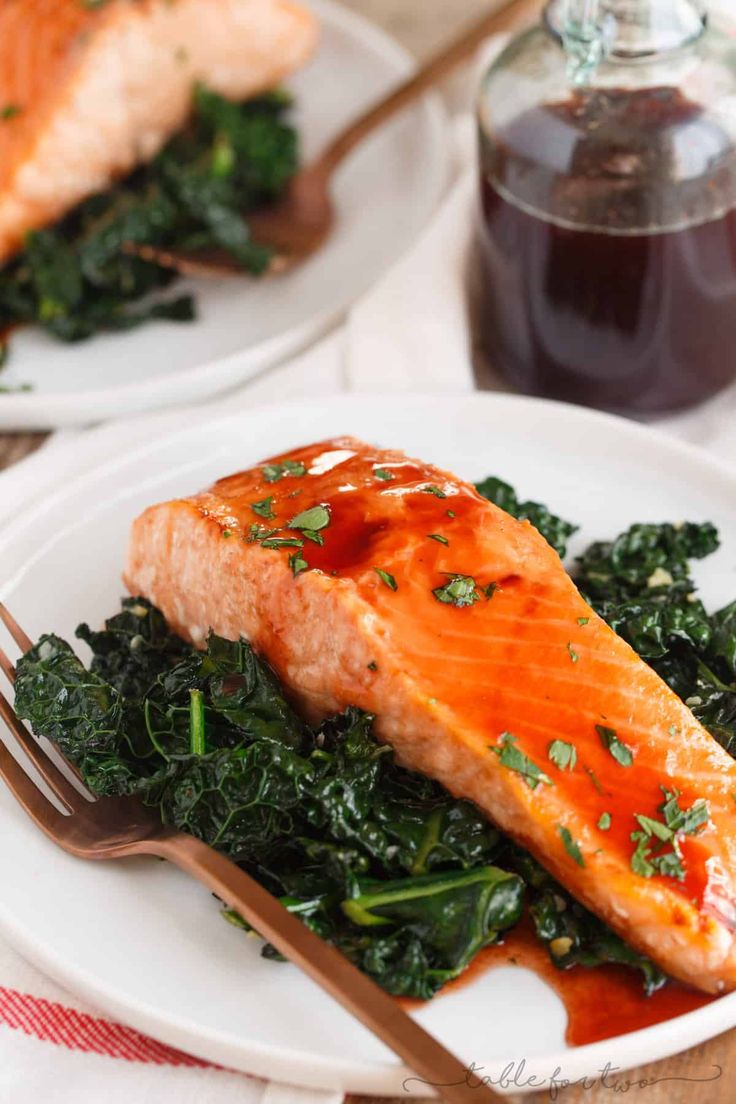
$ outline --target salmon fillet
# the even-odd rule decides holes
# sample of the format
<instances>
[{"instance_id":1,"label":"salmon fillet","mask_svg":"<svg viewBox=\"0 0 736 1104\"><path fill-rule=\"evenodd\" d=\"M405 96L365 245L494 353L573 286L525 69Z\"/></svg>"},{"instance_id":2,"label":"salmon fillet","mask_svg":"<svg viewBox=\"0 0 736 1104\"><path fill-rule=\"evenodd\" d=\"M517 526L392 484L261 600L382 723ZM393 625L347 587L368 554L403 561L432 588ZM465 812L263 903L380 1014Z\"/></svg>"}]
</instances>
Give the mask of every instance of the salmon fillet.
<instances>
[{"instance_id":1,"label":"salmon fillet","mask_svg":"<svg viewBox=\"0 0 736 1104\"><path fill-rule=\"evenodd\" d=\"M287 0L102 0L96 4L75 0L0 0L0 264L22 245L24 233L55 221L86 196L101 190L143 161L150 159L187 118L198 81L228 98L244 99L271 87L305 61L315 46L317 31L314 15Z\"/></svg>"},{"instance_id":2,"label":"salmon fillet","mask_svg":"<svg viewBox=\"0 0 736 1104\"><path fill-rule=\"evenodd\" d=\"M375 714L378 735L393 746L400 762L440 781L453 795L470 799L535 857L586 906L673 976L712 993L736 987L734 874L736 870L736 764L661 679L587 606L555 552L529 523L517 521L479 495L472 486L432 466L346 438L317 444L217 482L202 494L150 507L132 525L125 577L128 590L157 604L175 630L199 646L211 630L231 640L244 636L269 660L307 716L315 720L352 704ZM679 873L655 864L650 871L632 834L643 827L638 815L672 833L682 861ZM550 759L550 744L558 739L576 748L574 769L563 769ZM655 832L649 858L671 849Z\"/></svg>"}]
</instances>

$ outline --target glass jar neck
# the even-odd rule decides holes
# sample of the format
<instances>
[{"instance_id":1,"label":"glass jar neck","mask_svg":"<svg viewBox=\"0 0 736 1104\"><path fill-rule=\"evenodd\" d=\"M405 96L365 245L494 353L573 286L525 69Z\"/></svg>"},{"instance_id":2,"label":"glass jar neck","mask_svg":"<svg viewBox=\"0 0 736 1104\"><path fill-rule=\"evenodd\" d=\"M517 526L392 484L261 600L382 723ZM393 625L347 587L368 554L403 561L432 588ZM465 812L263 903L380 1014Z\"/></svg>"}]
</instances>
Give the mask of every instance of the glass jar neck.
<instances>
[{"instance_id":1,"label":"glass jar neck","mask_svg":"<svg viewBox=\"0 0 736 1104\"><path fill-rule=\"evenodd\" d=\"M570 58L571 75L582 83L605 58L633 61L639 59L649 59L687 46L695 42L705 30L707 19L702 0L549 0L545 15L548 26L562 41Z\"/></svg>"}]
</instances>

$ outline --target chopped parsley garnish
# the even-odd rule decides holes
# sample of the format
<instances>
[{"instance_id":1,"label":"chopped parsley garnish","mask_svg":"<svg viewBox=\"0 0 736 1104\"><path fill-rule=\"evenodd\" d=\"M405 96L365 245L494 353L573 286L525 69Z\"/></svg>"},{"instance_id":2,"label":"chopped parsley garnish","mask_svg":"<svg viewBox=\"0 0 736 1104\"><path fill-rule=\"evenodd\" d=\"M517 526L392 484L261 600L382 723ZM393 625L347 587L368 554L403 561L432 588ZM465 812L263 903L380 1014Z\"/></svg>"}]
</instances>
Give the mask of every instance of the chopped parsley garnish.
<instances>
[{"instance_id":1,"label":"chopped parsley garnish","mask_svg":"<svg viewBox=\"0 0 736 1104\"><path fill-rule=\"evenodd\" d=\"M635 814L635 818L647 836L655 836L660 840L664 842L668 842L672 840L674 833L666 824L644 815L640 814Z\"/></svg>"},{"instance_id":2,"label":"chopped parsley garnish","mask_svg":"<svg viewBox=\"0 0 736 1104\"><path fill-rule=\"evenodd\" d=\"M603 812L600 817L597 824L598 828L602 830L607 831L610 829L612 821L611 814L607 812Z\"/></svg>"},{"instance_id":3,"label":"chopped parsley garnish","mask_svg":"<svg viewBox=\"0 0 736 1104\"><path fill-rule=\"evenodd\" d=\"M270 496L262 500L251 504L250 509L259 516L267 520L272 520L276 516L272 508L273 500L273 496Z\"/></svg>"},{"instance_id":4,"label":"chopped parsley garnish","mask_svg":"<svg viewBox=\"0 0 736 1104\"><path fill-rule=\"evenodd\" d=\"M384 481L389 481L395 478L393 474L389 471L385 469L381 468L376 468L373 473L375 478Z\"/></svg>"},{"instance_id":5,"label":"chopped parsley garnish","mask_svg":"<svg viewBox=\"0 0 736 1104\"><path fill-rule=\"evenodd\" d=\"M270 549L291 548L301 548L303 545L303 540L295 537L282 537L276 536L278 529L270 529L255 523L250 527L247 539L249 543L259 543L264 548Z\"/></svg>"},{"instance_id":6,"label":"chopped parsley garnish","mask_svg":"<svg viewBox=\"0 0 736 1104\"><path fill-rule=\"evenodd\" d=\"M588 624L591 618L587 617L580 617L578 618L577 619L577 623L582 626L584 626Z\"/></svg>"},{"instance_id":7,"label":"chopped parsley garnish","mask_svg":"<svg viewBox=\"0 0 736 1104\"><path fill-rule=\"evenodd\" d=\"M455 511L448 509L446 512L447 517L453 519L457 516L456 515Z\"/></svg>"},{"instance_id":8,"label":"chopped parsley garnish","mask_svg":"<svg viewBox=\"0 0 736 1104\"><path fill-rule=\"evenodd\" d=\"M595 788L599 793L603 793L603 787L600 781L594 771L589 767L585 767L586 772L589 776Z\"/></svg>"},{"instance_id":9,"label":"chopped parsley garnish","mask_svg":"<svg viewBox=\"0 0 736 1104\"><path fill-rule=\"evenodd\" d=\"M270 528L254 523L249 528L247 541L251 543L260 542L275 535L279 529Z\"/></svg>"},{"instance_id":10,"label":"chopped parsley garnish","mask_svg":"<svg viewBox=\"0 0 736 1104\"><path fill-rule=\"evenodd\" d=\"M297 551L289 555L288 562L294 576L295 576L308 569L308 563L303 557L301 551Z\"/></svg>"},{"instance_id":11,"label":"chopped parsley garnish","mask_svg":"<svg viewBox=\"0 0 736 1104\"><path fill-rule=\"evenodd\" d=\"M707 804L704 799L699 799L687 810L680 809L679 802L680 793L676 790L670 791L663 787L662 789L665 799L659 810L663 815L665 822L674 832L689 835L693 834L709 820L709 813Z\"/></svg>"},{"instance_id":12,"label":"chopped parsley garnish","mask_svg":"<svg viewBox=\"0 0 736 1104\"><path fill-rule=\"evenodd\" d=\"M637 843L637 846L631 857L630 864L632 871L639 876L649 878L653 876L657 873L667 873L656 866L649 860L650 848L649 838L645 832L635 832L631 834L631 839ZM681 872L682 879L684 877L684 868Z\"/></svg>"},{"instance_id":13,"label":"chopped parsley garnish","mask_svg":"<svg viewBox=\"0 0 736 1104\"><path fill-rule=\"evenodd\" d=\"M224 538L228 538L232 536L232 530L226 528L222 530L222 537Z\"/></svg>"},{"instance_id":14,"label":"chopped parsley garnish","mask_svg":"<svg viewBox=\"0 0 736 1104\"><path fill-rule=\"evenodd\" d=\"M558 824L558 830L564 846L569 856L575 861L578 866L583 867L586 865L578 843L572 836L568 828Z\"/></svg>"},{"instance_id":15,"label":"chopped parsley garnish","mask_svg":"<svg viewBox=\"0 0 736 1104\"><path fill-rule=\"evenodd\" d=\"M387 587L394 591L398 591L398 585L393 575L378 567L374 567L375 572Z\"/></svg>"},{"instance_id":16,"label":"chopped parsley garnish","mask_svg":"<svg viewBox=\"0 0 736 1104\"><path fill-rule=\"evenodd\" d=\"M329 508L321 504L300 512L288 523L287 528L301 530L303 537L319 545L324 545L324 537L320 531L328 526L331 520Z\"/></svg>"},{"instance_id":17,"label":"chopped parsley garnish","mask_svg":"<svg viewBox=\"0 0 736 1104\"><path fill-rule=\"evenodd\" d=\"M577 752L574 745L558 739L550 743L548 750L548 758L561 770L573 771L577 760Z\"/></svg>"},{"instance_id":18,"label":"chopped parsley garnish","mask_svg":"<svg viewBox=\"0 0 736 1104\"><path fill-rule=\"evenodd\" d=\"M489 600L492 598L498 588L498 583L492 582L483 587L483 592L486 598Z\"/></svg>"},{"instance_id":19,"label":"chopped parsley garnish","mask_svg":"<svg viewBox=\"0 0 736 1104\"><path fill-rule=\"evenodd\" d=\"M449 540L444 536L440 534L432 533L427 535L428 539L431 539L446 546L450 545L449 544Z\"/></svg>"},{"instance_id":20,"label":"chopped parsley garnish","mask_svg":"<svg viewBox=\"0 0 736 1104\"><path fill-rule=\"evenodd\" d=\"M0 120L5 121L9 120L17 116L22 111L19 105L13 103L9 103L0 108Z\"/></svg>"},{"instance_id":21,"label":"chopped parsley garnish","mask_svg":"<svg viewBox=\"0 0 736 1104\"><path fill-rule=\"evenodd\" d=\"M311 535L328 526L330 522L330 513L328 507L321 504L300 512L289 521L287 527L291 529L297 529L305 531L305 535L310 535L310 539L314 539ZM315 543L322 543L320 539Z\"/></svg>"},{"instance_id":22,"label":"chopped parsley garnish","mask_svg":"<svg viewBox=\"0 0 736 1104\"><path fill-rule=\"evenodd\" d=\"M303 548L303 541L297 538L273 537L260 540L261 547L269 549L294 548Z\"/></svg>"},{"instance_id":23,"label":"chopped parsley garnish","mask_svg":"<svg viewBox=\"0 0 736 1104\"><path fill-rule=\"evenodd\" d=\"M376 671L378 669L378 665L376 661L372 660L367 664L367 668L372 671Z\"/></svg>"},{"instance_id":24,"label":"chopped parsley garnish","mask_svg":"<svg viewBox=\"0 0 736 1104\"><path fill-rule=\"evenodd\" d=\"M631 833L631 839L637 845L631 857L631 868L635 874L648 878L656 874L672 877L680 881L684 880L685 875L678 837L685 835L694 835L709 819L708 806L704 799L699 799L686 811L679 806L679 790L670 791L661 786L665 799L658 809L662 816L660 820L641 814L634 815L641 830ZM663 851L664 846L669 846L669 850Z\"/></svg>"},{"instance_id":25,"label":"chopped parsley garnish","mask_svg":"<svg viewBox=\"0 0 736 1104\"><path fill-rule=\"evenodd\" d=\"M573 663L577 663L579 659L579 655L575 650L569 640L566 645L567 650L571 660Z\"/></svg>"},{"instance_id":26,"label":"chopped parsley garnish","mask_svg":"<svg viewBox=\"0 0 736 1104\"><path fill-rule=\"evenodd\" d=\"M280 463L265 465L262 469L262 474L265 480L270 483L277 482L285 477L301 477L307 474L307 470L305 466L302 462L287 460Z\"/></svg>"},{"instance_id":27,"label":"chopped parsley garnish","mask_svg":"<svg viewBox=\"0 0 736 1104\"><path fill-rule=\"evenodd\" d=\"M631 767L633 763L633 754L631 749L618 738L616 731L608 727L600 725L596 725L595 727L603 745L610 753L615 760L623 767Z\"/></svg>"},{"instance_id":28,"label":"chopped parsley garnish","mask_svg":"<svg viewBox=\"0 0 736 1104\"><path fill-rule=\"evenodd\" d=\"M460 574L446 573L450 581L442 587L434 588L432 592L436 599L445 604L453 605L459 608L470 606L481 599L481 594L474 577Z\"/></svg>"},{"instance_id":29,"label":"chopped parsley garnish","mask_svg":"<svg viewBox=\"0 0 736 1104\"><path fill-rule=\"evenodd\" d=\"M431 484L419 489L423 493L431 494L439 498L446 498L447 494L435 485Z\"/></svg>"},{"instance_id":30,"label":"chopped parsley garnish","mask_svg":"<svg viewBox=\"0 0 736 1104\"><path fill-rule=\"evenodd\" d=\"M502 765L522 775L531 789L535 790L540 783L552 785L552 780L528 757L517 747L517 738L509 732L503 732L500 738L500 746L491 746L490 750L497 754Z\"/></svg>"}]
</instances>

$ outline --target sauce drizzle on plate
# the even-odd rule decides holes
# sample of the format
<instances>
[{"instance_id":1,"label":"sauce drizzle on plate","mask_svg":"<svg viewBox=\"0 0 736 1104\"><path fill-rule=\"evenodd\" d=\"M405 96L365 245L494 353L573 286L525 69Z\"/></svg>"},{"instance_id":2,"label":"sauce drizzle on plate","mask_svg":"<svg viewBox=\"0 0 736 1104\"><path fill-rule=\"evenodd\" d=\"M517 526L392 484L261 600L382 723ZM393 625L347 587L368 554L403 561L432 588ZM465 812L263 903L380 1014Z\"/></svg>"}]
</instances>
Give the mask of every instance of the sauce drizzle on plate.
<instances>
[{"instance_id":1,"label":"sauce drizzle on plate","mask_svg":"<svg viewBox=\"0 0 736 1104\"><path fill-rule=\"evenodd\" d=\"M552 988L565 1006L568 1019L565 1037L570 1046L580 1046L625 1034L664 1022L702 1007L718 998L703 994L672 981L649 997L645 994L639 973L625 966L607 965L590 968L575 966L562 970L554 965L543 943L537 939L529 919L524 919L502 942L481 950L465 972L442 990L443 997L474 982L488 971L503 966L514 965L531 970ZM420 1008L423 1001L401 1001L404 1007Z\"/></svg>"}]
</instances>

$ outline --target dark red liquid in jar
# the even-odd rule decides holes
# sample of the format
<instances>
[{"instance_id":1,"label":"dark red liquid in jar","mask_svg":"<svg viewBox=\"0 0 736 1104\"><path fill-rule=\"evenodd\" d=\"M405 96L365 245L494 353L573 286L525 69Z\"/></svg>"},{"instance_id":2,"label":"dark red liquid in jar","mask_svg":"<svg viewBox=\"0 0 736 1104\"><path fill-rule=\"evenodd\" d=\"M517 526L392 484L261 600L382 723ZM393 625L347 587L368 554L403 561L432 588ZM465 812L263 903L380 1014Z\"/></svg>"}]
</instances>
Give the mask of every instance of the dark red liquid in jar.
<instances>
[{"instance_id":1,"label":"dark red liquid in jar","mask_svg":"<svg viewBox=\"0 0 736 1104\"><path fill-rule=\"evenodd\" d=\"M676 89L651 89L635 92L575 93L569 101L527 111L492 143L482 142L478 312L481 336L490 364L524 392L623 411L654 412L689 406L715 394L736 376L736 204L731 203L736 167L728 136ZM550 163L565 171L538 170L533 158L556 142ZM664 178L676 159L684 178L677 185Z\"/></svg>"}]
</instances>

